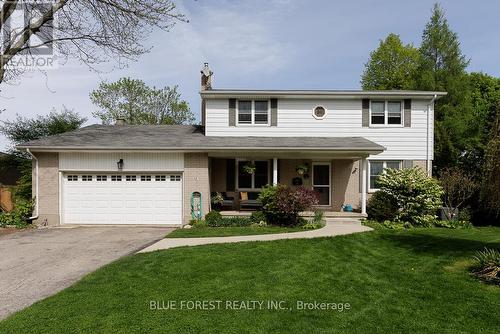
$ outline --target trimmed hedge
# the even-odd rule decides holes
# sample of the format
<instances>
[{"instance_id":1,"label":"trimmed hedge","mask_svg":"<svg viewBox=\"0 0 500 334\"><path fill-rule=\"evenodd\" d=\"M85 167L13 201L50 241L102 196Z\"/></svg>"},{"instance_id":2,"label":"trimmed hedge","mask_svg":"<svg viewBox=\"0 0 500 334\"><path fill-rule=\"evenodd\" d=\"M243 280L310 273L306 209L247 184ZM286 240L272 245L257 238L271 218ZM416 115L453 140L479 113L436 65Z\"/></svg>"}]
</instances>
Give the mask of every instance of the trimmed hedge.
<instances>
[{"instance_id":1,"label":"trimmed hedge","mask_svg":"<svg viewBox=\"0 0 500 334\"><path fill-rule=\"evenodd\" d=\"M238 227L249 226L252 224L252 220L248 217L241 217L237 216L233 217L223 217L219 212L214 210L209 212L205 217L206 225L213 227Z\"/></svg>"}]
</instances>

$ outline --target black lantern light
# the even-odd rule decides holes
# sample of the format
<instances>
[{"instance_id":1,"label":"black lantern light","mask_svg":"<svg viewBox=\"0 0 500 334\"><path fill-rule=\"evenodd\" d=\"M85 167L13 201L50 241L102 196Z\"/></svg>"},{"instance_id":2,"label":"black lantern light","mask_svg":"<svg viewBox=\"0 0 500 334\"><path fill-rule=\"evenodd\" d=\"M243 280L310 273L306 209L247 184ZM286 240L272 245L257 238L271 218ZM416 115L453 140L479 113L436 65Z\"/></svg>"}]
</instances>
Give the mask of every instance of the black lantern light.
<instances>
[{"instance_id":1,"label":"black lantern light","mask_svg":"<svg viewBox=\"0 0 500 334\"><path fill-rule=\"evenodd\" d=\"M118 170L122 170L124 165L124 163L123 159L121 159L117 162L117 166Z\"/></svg>"}]
</instances>

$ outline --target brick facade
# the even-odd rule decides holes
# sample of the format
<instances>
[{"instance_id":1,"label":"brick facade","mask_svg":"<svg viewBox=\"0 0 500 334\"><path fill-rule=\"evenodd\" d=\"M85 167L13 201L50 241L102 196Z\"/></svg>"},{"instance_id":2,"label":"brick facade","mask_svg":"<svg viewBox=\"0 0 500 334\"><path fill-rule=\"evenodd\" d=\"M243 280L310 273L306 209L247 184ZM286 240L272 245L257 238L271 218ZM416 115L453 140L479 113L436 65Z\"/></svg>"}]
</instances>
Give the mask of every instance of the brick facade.
<instances>
[{"instance_id":1,"label":"brick facade","mask_svg":"<svg viewBox=\"0 0 500 334\"><path fill-rule=\"evenodd\" d=\"M191 194L195 191L201 192L202 196L202 207L203 217L210 209L210 197L209 174L209 161L207 153L186 153L184 156L184 175L183 179L184 185L184 211L183 209L184 224L188 224L191 219Z\"/></svg>"},{"instance_id":2,"label":"brick facade","mask_svg":"<svg viewBox=\"0 0 500 334\"><path fill-rule=\"evenodd\" d=\"M39 185L38 212L38 219L35 220L35 224L53 226L59 225L59 153L36 153L35 155L38 160L38 169L39 173L38 178ZM33 197L36 196L36 179L35 163L33 163Z\"/></svg>"}]
</instances>

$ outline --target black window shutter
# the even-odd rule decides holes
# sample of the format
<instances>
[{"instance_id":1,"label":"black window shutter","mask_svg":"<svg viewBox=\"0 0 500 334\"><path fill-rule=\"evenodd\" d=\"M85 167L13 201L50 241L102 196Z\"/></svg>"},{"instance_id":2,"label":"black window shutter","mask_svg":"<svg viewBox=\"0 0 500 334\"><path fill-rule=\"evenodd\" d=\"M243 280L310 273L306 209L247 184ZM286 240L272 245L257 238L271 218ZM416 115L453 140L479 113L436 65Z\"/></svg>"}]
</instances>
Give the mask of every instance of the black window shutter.
<instances>
[{"instance_id":1,"label":"black window shutter","mask_svg":"<svg viewBox=\"0 0 500 334\"><path fill-rule=\"evenodd\" d=\"M363 99L362 102L362 127L368 127L369 125L369 110L370 100L368 99Z\"/></svg>"},{"instance_id":2,"label":"black window shutter","mask_svg":"<svg viewBox=\"0 0 500 334\"><path fill-rule=\"evenodd\" d=\"M404 127L411 127L411 112L412 100L410 99L405 99L404 102Z\"/></svg>"},{"instance_id":3,"label":"black window shutter","mask_svg":"<svg viewBox=\"0 0 500 334\"><path fill-rule=\"evenodd\" d=\"M226 162L226 190L229 191L234 191L235 189L235 163L236 163L235 159L227 159Z\"/></svg>"},{"instance_id":4,"label":"black window shutter","mask_svg":"<svg viewBox=\"0 0 500 334\"><path fill-rule=\"evenodd\" d=\"M236 126L236 99L232 98L230 99L229 100L229 104L228 108L229 114L229 126Z\"/></svg>"},{"instance_id":5,"label":"black window shutter","mask_svg":"<svg viewBox=\"0 0 500 334\"><path fill-rule=\"evenodd\" d=\"M271 100L270 98L271 116L271 126L277 126L278 110L278 101L276 98L272 98Z\"/></svg>"}]
</instances>

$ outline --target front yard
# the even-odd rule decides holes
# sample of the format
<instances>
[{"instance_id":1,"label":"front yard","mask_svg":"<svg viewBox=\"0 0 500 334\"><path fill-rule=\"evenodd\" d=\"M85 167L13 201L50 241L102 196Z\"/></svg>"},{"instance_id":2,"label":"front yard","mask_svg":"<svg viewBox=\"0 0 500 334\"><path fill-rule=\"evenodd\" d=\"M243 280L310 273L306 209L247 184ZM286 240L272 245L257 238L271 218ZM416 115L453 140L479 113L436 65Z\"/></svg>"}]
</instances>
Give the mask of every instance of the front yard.
<instances>
[{"instance_id":1,"label":"front yard","mask_svg":"<svg viewBox=\"0 0 500 334\"><path fill-rule=\"evenodd\" d=\"M262 333L276 332L291 333L323 332L364 333L424 332L433 333L500 333L500 287L482 283L469 275L467 269L471 255L486 246L496 248L500 247L500 228L458 229L421 229L397 231L382 230L331 238L305 239L213 245L169 250L130 256L106 266L87 276L75 285L16 314L0 323L0 333L17 333L109 332L118 333L147 332L195 333L207 331L225 333L243 332ZM167 307L169 301L176 301L179 308L182 301L224 301L223 308L214 310L150 309L151 301ZM286 308L279 310L262 309L244 310L227 309L225 301L271 301L285 301ZM340 303L348 303L351 309L337 310L297 310L297 301Z\"/></svg>"},{"instance_id":2,"label":"front yard","mask_svg":"<svg viewBox=\"0 0 500 334\"><path fill-rule=\"evenodd\" d=\"M233 236L252 235L267 234L284 233L306 231L300 227L290 227L270 226L256 227L252 226L244 227L206 227L199 227L187 229L183 228L175 230L167 235L166 238L180 238L203 237L216 237Z\"/></svg>"}]
</instances>

